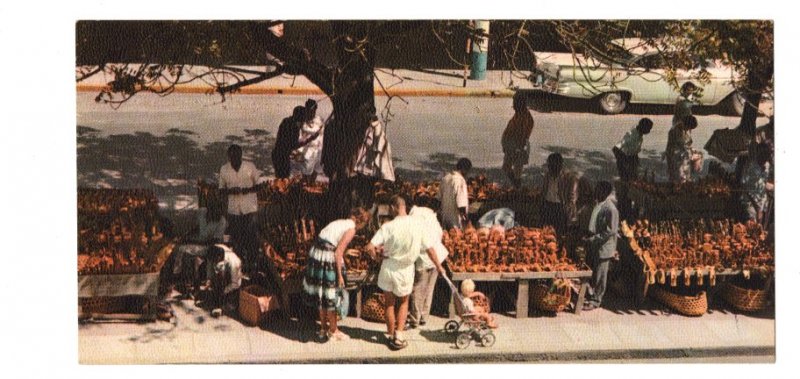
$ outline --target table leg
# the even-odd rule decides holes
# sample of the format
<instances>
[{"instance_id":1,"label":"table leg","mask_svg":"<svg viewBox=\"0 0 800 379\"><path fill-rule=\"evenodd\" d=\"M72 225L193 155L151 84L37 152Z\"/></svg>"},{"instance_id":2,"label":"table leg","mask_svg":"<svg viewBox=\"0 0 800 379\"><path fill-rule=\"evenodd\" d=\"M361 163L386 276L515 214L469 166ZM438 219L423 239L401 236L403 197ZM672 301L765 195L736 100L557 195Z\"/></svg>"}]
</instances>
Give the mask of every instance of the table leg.
<instances>
[{"instance_id":1,"label":"table leg","mask_svg":"<svg viewBox=\"0 0 800 379\"><path fill-rule=\"evenodd\" d=\"M356 317L360 319L361 317L362 308L363 292L363 287L359 287L356 292Z\"/></svg>"},{"instance_id":2,"label":"table leg","mask_svg":"<svg viewBox=\"0 0 800 379\"><path fill-rule=\"evenodd\" d=\"M584 302L587 289L589 284L585 281L582 281L575 307L575 314L578 315L581 313Z\"/></svg>"},{"instance_id":3,"label":"table leg","mask_svg":"<svg viewBox=\"0 0 800 379\"><path fill-rule=\"evenodd\" d=\"M529 280L524 279L520 279L518 282L518 291L516 305L516 318L528 318L529 300Z\"/></svg>"}]
</instances>

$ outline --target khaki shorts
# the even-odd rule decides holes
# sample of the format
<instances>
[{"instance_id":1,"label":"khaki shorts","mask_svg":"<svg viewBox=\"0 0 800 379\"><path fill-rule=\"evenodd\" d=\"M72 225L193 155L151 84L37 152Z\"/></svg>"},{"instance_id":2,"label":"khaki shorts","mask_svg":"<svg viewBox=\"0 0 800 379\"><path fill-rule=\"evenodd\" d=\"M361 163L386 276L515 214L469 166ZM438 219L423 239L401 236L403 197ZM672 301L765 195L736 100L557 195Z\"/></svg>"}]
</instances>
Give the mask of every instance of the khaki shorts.
<instances>
[{"instance_id":1,"label":"khaki shorts","mask_svg":"<svg viewBox=\"0 0 800 379\"><path fill-rule=\"evenodd\" d=\"M410 295L413 291L414 277L415 272L413 264L402 267L395 264L389 260L385 260L382 264L378 277L377 284L380 289L384 291L391 292L398 297L402 297Z\"/></svg>"}]
</instances>

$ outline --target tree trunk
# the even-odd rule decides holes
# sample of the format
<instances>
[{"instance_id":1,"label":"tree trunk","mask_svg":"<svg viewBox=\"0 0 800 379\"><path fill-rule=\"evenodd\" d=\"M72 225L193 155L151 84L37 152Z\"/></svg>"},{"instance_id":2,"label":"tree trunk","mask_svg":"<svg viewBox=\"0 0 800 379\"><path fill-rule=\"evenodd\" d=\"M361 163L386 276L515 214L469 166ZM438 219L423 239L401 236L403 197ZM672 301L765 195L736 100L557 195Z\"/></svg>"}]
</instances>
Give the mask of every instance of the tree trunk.
<instances>
[{"instance_id":1,"label":"tree trunk","mask_svg":"<svg viewBox=\"0 0 800 379\"><path fill-rule=\"evenodd\" d=\"M368 38L368 31L361 24L350 22L335 22L333 26L335 35L339 36L337 43L338 70L334 78L333 92L329 93L333 106L333 114L326 128L322 154L322 160L325 173L332 181L328 192L329 198L326 202L328 219L330 220L347 216L349 209L354 206L370 206L364 202L369 196L363 193L366 189L349 179L355 158L375 110L374 93L374 52L369 43L363 44Z\"/></svg>"},{"instance_id":2,"label":"tree trunk","mask_svg":"<svg viewBox=\"0 0 800 379\"><path fill-rule=\"evenodd\" d=\"M762 98L762 94L760 93L749 93L744 96L746 101L739 127L739 129L750 136L754 136L756 132L756 122L759 111L758 107Z\"/></svg>"}]
</instances>

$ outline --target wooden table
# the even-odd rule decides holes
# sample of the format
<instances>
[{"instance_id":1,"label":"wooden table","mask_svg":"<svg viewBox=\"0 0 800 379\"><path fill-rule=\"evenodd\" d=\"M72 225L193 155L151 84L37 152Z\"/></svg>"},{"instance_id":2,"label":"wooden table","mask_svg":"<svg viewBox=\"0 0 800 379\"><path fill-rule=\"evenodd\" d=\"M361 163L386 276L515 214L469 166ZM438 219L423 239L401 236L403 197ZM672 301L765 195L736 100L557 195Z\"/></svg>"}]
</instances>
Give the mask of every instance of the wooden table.
<instances>
[{"instance_id":1,"label":"wooden table","mask_svg":"<svg viewBox=\"0 0 800 379\"><path fill-rule=\"evenodd\" d=\"M78 275L78 298L107 297L140 296L146 298L148 302L145 312L141 314L101 314L93 313L87 316L91 319L145 320L156 320L156 308L158 301L158 291L160 279L160 272L153 273L105 275Z\"/></svg>"},{"instance_id":2,"label":"wooden table","mask_svg":"<svg viewBox=\"0 0 800 379\"><path fill-rule=\"evenodd\" d=\"M455 283L468 279L475 281L500 281L511 282L516 281L518 289L516 303L516 318L524 318L528 317L529 303L529 288L531 280L550 279L560 278L569 279L581 279L581 285L575 309L575 314L580 314L582 306L589 283L588 282L592 275L592 270L583 270L579 271L537 272L501 273L486 273L454 272L452 279ZM450 309L449 311L451 319L456 316L455 311L454 298L451 296Z\"/></svg>"}]
</instances>

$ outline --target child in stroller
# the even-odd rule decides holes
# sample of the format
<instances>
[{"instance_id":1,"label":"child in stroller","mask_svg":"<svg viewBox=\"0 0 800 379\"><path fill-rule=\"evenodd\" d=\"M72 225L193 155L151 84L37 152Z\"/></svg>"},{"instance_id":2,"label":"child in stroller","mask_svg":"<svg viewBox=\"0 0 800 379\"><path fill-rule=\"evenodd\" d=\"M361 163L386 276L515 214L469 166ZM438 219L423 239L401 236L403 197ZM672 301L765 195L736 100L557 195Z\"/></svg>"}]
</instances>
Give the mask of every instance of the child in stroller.
<instances>
[{"instance_id":1,"label":"child in stroller","mask_svg":"<svg viewBox=\"0 0 800 379\"><path fill-rule=\"evenodd\" d=\"M475 292L475 285L473 281L469 279L462 281L460 294L453 283L445 276L445 278L452 290L455 301L456 314L460 316L460 321L452 320L448 321L445 325L445 331L449 333L456 333L460 331L462 324L467 328L460 332L456 339L456 346L460 349L468 347L473 339L480 341L482 346L489 347L493 345L496 339L494 334L490 329L497 328L494 317L488 313L484 307L475 305L476 300L482 303L489 304L485 296L479 292Z\"/></svg>"}]
</instances>

